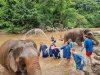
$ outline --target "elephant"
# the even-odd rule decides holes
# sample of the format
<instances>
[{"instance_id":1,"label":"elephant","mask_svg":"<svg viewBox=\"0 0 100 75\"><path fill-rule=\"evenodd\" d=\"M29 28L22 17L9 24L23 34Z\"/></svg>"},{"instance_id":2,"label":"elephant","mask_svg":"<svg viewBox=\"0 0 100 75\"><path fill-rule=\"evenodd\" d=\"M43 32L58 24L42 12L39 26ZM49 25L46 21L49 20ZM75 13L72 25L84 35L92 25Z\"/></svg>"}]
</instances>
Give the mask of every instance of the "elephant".
<instances>
[{"instance_id":1,"label":"elephant","mask_svg":"<svg viewBox=\"0 0 100 75\"><path fill-rule=\"evenodd\" d=\"M90 38L94 40L97 46L99 44L98 40L95 38L92 31L88 29L82 28L75 28L77 29L72 29L66 32L65 31L64 38L64 44L67 40L68 42L68 39L72 39L73 42L75 42L80 46L82 46L82 42L84 41L84 35L86 35ZM89 34L89 35L86 34L90 33Z\"/></svg>"},{"instance_id":2,"label":"elephant","mask_svg":"<svg viewBox=\"0 0 100 75\"><path fill-rule=\"evenodd\" d=\"M35 42L33 40L27 39L25 40L8 40L3 44L0 46L0 64L5 68L8 73L8 75L41 75L41 70L39 62L39 51L37 50L37 46Z\"/></svg>"}]
</instances>

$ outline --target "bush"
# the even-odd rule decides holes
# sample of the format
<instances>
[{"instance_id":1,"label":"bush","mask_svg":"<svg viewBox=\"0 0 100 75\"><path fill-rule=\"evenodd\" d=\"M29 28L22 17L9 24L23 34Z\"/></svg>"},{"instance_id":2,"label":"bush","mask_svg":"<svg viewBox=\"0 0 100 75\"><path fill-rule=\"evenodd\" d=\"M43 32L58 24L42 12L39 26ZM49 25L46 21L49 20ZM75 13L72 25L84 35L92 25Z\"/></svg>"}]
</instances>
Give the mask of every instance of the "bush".
<instances>
[{"instance_id":1,"label":"bush","mask_svg":"<svg viewBox=\"0 0 100 75\"><path fill-rule=\"evenodd\" d=\"M7 32L15 34L21 33L23 31L23 27L16 26L16 27L13 25L6 29L7 31Z\"/></svg>"},{"instance_id":2,"label":"bush","mask_svg":"<svg viewBox=\"0 0 100 75\"><path fill-rule=\"evenodd\" d=\"M12 24L12 23L1 20L0 23L0 29L9 28Z\"/></svg>"}]
</instances>

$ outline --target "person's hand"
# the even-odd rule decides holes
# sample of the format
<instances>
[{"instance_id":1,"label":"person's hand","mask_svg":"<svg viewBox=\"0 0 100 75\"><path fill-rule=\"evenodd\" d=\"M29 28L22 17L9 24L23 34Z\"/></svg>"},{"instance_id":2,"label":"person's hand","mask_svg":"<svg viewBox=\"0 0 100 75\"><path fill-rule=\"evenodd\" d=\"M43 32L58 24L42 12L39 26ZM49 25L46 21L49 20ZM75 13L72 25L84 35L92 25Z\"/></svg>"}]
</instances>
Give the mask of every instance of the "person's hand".
<instances>
[{"instance_id":1,"label":"person's hand","mask_svg":"<svg viewBox=\"0 0 100 75\"><path fill-rule=\"evenodd\" d=\"M80 48L79 51L82 52L83 50L84 49Z\"/></svg>"},{"instance_id":2,"label":"person's hand","mask_svg":"<svg viewBox=\"0 0 100 75\"><path fill-rule=\"evenodd\" d=\"M83 60L82 59L81 64L83 64Z\"/></svg>"}]
</instances>

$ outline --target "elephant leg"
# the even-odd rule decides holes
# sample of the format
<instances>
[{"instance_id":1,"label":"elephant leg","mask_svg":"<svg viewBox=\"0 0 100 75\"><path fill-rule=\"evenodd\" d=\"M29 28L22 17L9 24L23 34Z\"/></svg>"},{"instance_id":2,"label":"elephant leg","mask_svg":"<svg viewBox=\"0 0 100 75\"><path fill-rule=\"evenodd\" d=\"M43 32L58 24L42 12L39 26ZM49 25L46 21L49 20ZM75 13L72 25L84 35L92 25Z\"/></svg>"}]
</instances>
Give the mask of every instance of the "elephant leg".
<instances>
[{"instance_id":1,"label":"elephant leg","mask_svg":"<svg viewBox=\"0 0 100 75\"><path fill-rule=\"evenodd\" d=\"M82 40L81 42L80 38L76 38L76 43L80 46L82 46Z\"/></svg>"}]
</instances>

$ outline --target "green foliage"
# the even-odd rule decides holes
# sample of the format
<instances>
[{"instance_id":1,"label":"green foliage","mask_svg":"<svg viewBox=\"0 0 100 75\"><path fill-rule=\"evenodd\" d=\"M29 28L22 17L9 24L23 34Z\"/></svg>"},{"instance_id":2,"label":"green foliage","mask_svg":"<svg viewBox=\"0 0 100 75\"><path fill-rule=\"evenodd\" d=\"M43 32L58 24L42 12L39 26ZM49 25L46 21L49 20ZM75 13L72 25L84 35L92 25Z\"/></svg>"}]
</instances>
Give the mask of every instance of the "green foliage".
<instances>
[{"instance_id":1,"label":"green foliage","mask_svg":"<svg viewBox=\"0 0 100 75\"><path fill-rule=\"evenodd\" d=\"M23 28L18 26L16 27L15 28L13 24L12 26L11 26L5 30L7 31L7 32L15 34L21 33L23 30Z\"/></svg>"},{"instance_id":2,"label":"green foliage","mask_svg":"<svg viewBox=\"0 0 100 75\"><path fill-rule=\"evenodd\" d=\"M100 27L100 1L98 0L0 0L0 29L6 29L8 32L13 33L20 33L24 31L31 30L29 29L40 27L44 29L49 26L50 27L58 27L62 29L65 27L71 28L78 27Z\"/></svg>"}]
</instances>

